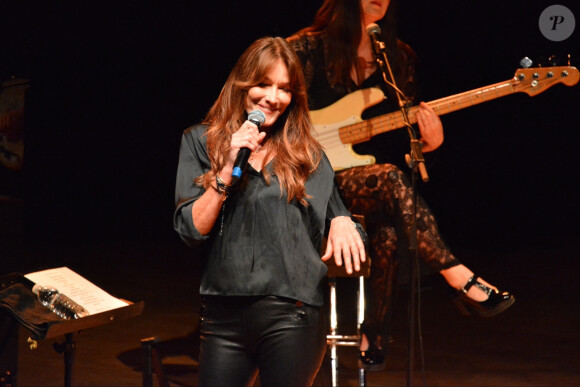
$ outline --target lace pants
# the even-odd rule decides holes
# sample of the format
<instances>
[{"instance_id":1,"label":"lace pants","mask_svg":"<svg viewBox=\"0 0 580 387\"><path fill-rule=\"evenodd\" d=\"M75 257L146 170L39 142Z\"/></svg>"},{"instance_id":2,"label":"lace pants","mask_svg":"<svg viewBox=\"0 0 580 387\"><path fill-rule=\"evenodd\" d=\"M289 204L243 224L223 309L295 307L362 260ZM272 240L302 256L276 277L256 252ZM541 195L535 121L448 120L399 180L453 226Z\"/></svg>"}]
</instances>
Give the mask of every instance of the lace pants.
<instances>
[{"instance_id":1,"label":"lace pants","mask_svg":"<svg viewBox=\"0 0 580 387\"><path fill-rule=\"evenodd\" d=\"M352 213L364 215L371 247L371 275L370 280L372 290L365 314L365 324L375 325L376 329L384 331L387 313L390 307L392 291L397 265L395 257L397 249L404 254L408 248L408 240L411 229L413 188L407 176L395 166L390 164L375 164L366 166L352 168L336 173L336 178L346 205ZM416 220L419 257L435 270L440 271L460 264L447 247L439 233L436 221L424 200L418 196Z\"/></svg>"}]
</instances>

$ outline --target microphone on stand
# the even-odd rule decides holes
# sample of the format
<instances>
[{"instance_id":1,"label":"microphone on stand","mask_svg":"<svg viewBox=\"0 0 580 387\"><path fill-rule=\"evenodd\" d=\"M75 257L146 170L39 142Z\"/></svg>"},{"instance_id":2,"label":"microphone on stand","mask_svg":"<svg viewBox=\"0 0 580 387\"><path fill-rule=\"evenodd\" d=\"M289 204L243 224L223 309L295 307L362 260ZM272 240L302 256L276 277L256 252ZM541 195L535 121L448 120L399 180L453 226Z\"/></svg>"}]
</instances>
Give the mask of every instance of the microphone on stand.
<instances>
[{"instance_id":1,"label":"microphone on stand","mask_svg":"<svg viewBox=\"0 0 580 387\"><path fill-rule=\"evenodd\" d=\"M403 92L397 87L386 52L386 44L381 39L381 29L376 23L371 23L366 26L366 31L371 41L371 47L379 69L382 73L384 82L391 87L392 87L399 101L399 105L405 102L401 100L402 96L406 100Z\"/></svg>"},{"instance_id":2,"label":"microphone on stand","mask_svg":"<svg viewBox=\"0 0 580 387\"><path fill-rule=\"evenodd\" d=\"M425 167L423 154L421 150L421 144L416 137L415 132L410 123L407 112L407 98L404 93L400 90L396 84L395 78L388 60L385 43L380 40L381 36L381 29L376 23L371 23L366 26L366 31L369 36L374 55L383 76L385 83L394 89L395 93L403 119L408 131L411 142L410 143L411 150L409 160L406 161L413 170L416 165L418 169L423 181L427 182L429 178Z\"/></svg>"},{"instance_id":3,"label":"microphone on stand","mask_svg":"<svg viewBox=\"0 0 580 387\"><path fill-rule=\"evenodd\" d=\"M386 47L385 43L380 40L381 29L376 23L371 23L366 26L366 31L369 36L371 40L373 52L376 58L379 58L382 53Z\"/></svg>"},{"instance_id":4,"label":"microphone on stand","mask_svg":"<svg viewBox=\"0 0 580 387\"><path fill-rule=\"evenodd\" d=\"M381 71L386 84L393 88L399 100L400 105L404 102L406 102L406 97L403 92L397 87L393 73L387 56L386 45L381 39L381 29L376 23L371 23L366 26L366 31L371 41L371 46L376 62L377 60L378 67ZM405 100L401 102L401 97Z\"/></svg>"},{"instance_id":5,"label":"microphone on stand","mask_svg":"<svg viewBox=\"0 0 580 387\"><path fill-rule=\"evenodd\" d=\"M249 148L245 147L240 149L237 155L232 173L232 184L236 182L239 178L240 179L246 167L251 151ZM261 110L257 109L249 112L247 121L249 121L260 129L261 125L265 122L265 115Z\"/></svg>"}]
</instances>

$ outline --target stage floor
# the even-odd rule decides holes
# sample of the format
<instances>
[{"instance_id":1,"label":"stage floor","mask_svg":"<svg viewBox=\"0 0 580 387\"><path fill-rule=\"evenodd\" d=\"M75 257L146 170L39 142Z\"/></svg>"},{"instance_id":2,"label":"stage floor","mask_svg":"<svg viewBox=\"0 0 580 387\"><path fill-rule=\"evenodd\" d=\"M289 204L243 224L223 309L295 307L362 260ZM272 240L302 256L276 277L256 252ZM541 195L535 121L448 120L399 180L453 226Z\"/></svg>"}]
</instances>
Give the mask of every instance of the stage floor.
<instances>
[{"instance_id":1,"label":"stage floor","mask_svg":"<svg viewBox=\"0 0 580 387\"><path fill-rule=\"evenodd\" d=\"M454 253L489 281L514 293L517 299L515 305L500 316L490 319L465 318L456 310L446 286L437 276L424 278L421 296L421 319L425 386L565 386L580 385L580 329L580 302L575 291L579 264L575 241L570 239L548 240L501 250L460 249ZM175 241L134 243L93 246L73 244L11 249L12 266L21 270L35 270L40 263L53 267L67 266L115 296L136 302L144 301L146 305L142 316L108 324L75 334L76 356L73 371L73 386L142 386L143 353L140 339L156 336L162 340L158 347L163 363L163 368L171 386L195 386L198 348L198 287L199 264L192 252ZM28 332L22 329L20 333L18 368L18 386L58 386L64 383L63 357L54 351L53 345L64 339L40 341L37 350L29 350L26 343ZM398 290L393 321L393 341L389 347L386 370L367 373L367 386L407 386L407 293L404 287ZM343 346L339 350L340 386L358 386L356 362L357 349ZM315 382L317 386L330 386L330 363L326 360ZM421 354L417 349L412 386L422 386ZM342 317L351 314L342 303ZM350 291L346 284L342 291Z\"/></svg>"}]
</instances>

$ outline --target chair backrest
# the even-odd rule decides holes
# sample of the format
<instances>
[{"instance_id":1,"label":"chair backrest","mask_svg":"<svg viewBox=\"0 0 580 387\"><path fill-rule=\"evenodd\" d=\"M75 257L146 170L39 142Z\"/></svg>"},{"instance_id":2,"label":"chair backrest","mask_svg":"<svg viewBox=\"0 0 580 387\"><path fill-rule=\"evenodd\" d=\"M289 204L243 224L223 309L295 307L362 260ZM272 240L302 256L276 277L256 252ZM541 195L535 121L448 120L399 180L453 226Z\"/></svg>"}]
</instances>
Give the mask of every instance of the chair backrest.
<instances>
[{"instance_id":1,"label":"chair backrest","mask_svg":"<svg viewBox=\"0 0 580 387\"><path fill-rule=\"evenodd\" d=\"M371 264L371 257L367 254L365 262L361 262L360 271L355 271L351 274L347 274L344 264L341 266L337 266L333 257L332 257L325 262L328 268L327 277L352 277L354 278L363 276L363 277L367 278L370 276ZM363 215L353 214L356 219L363 227L366 231L366 226L365 219ZM322 252L325 252L327 242L325 237L323 244Z\"/></svg>"}]
</instances>

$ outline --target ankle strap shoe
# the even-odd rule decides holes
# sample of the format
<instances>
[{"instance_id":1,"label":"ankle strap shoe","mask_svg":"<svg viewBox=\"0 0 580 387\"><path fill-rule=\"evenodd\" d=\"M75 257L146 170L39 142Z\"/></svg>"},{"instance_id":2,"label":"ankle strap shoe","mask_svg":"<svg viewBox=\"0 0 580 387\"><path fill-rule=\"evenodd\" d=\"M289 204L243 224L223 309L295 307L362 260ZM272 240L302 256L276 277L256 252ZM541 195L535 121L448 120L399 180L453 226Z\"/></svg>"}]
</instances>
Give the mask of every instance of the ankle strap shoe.
<instances>
[{"instance_id":1,"label":"ankle strap shoe","mask_svg":"<svg viewBox=\"0 0 580 387\"><path fill-rule=\"evenodd\" d=\"M515 303L515 298L511 293L504 291L500 291L489 287L479 281L478 280L479 276L472 276L460 291L455 299L455 303L459 310L465 315L474 315L486 318L495 316L504 311ZM484 301L479 302L472 299L467 296L467 293L472 286L475 286L488 295L488 299Z\"/></svg>"}]
</instances>

